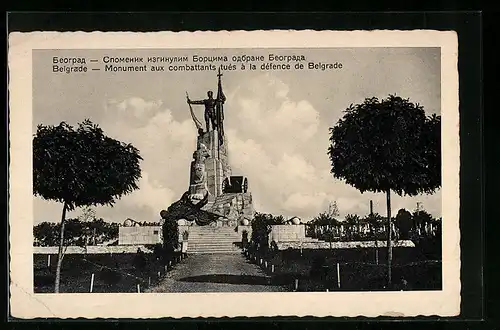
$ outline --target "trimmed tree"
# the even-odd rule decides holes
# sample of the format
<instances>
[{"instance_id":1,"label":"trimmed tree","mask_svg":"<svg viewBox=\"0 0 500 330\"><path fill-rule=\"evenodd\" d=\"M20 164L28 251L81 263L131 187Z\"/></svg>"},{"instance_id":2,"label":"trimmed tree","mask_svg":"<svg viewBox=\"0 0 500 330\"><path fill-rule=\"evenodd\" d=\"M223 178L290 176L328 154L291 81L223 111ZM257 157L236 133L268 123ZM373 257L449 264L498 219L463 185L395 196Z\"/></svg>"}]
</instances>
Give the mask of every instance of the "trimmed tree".
<instances>
[{"instance_id":1,"label":"trimmed tree","mask_svg":"<svg viewBox=\"0 0 500 330\"><path fill-rule=\"evenodd\" d=\"M103 131L89 120L85 120L75 128L62 121L58 126L49 126L39 125L33 140L33 189L36 196L62 203L62 209L59 244L58 258L55 281L55 293L59 292L61 267L64 255L64 237L66 213L78 207L104 205L113 206L116 200L122 196L138 189L138 181L141 176L140 163L142 159L137 149L133 146L113 139L104 135Z\"/></svg>"},{"instance_id":2,"label":"trimmed tree","mask_svg":"<svg viewBox=\"0 0 500 330\"><path fill-rule=\"evenodd\" d=\"M433 193L441 186L441 134L440 127L441 117L436 115L427 116L422 106L397 96L389 95L387 99L368 98L362 103L350 106L334 128L330 128L330 145L328 149L328 153L331 163L331 172L335 178L341 179L353 186L360 191L382 192L386 193L387 209L387 219L391 219L391 191L401 195L407 195L412 196L423 193ZM392 249L391 221L387 221L388 266L387 271L388 282L391 286Z\"/></svg>"}]
</instances>

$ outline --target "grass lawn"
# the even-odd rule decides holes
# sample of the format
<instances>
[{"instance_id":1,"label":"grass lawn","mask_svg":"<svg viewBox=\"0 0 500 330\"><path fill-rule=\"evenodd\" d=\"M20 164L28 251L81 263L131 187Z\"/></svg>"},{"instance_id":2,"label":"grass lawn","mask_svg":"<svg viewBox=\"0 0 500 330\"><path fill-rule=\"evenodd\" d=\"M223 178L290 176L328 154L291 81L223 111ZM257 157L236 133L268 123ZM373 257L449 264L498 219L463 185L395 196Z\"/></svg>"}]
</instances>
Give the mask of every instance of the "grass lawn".
<instances>
[{"instance_id":1,"label":"grass lawn","mask_svg":"<svg viewBox=\"0 0 500 330\"><path fill-rule=\"evenodd\" d=\"M312 249L280 251L257 257L268 261L267 273L271 274L275 283L287 286L293 290L295 285L295 279L299 279L299 286L298 291L323 291L327 290L362 291L387 290L387 249L379 248L377 265L375 248L359 248L357 249L342 249L324 250ZM391 290L440 290L442 286L441 261L429 259L429 255L422 253L422 249L414 248L393 248L392 286ZM337 264L339 264L340 280L340 288L338 287ZM270 264L274 265L275 273L270 273Z\"/></svg>"},{"instance_id":2,"label":"grass lawn","mask_svg":"<svg viewBox=\"0 0 500 330\"><path fill-rule=\"evenodd\" d=\"M111 293L132 292L137 292L137 284L140 284L141 291L151 285L156 284L159 279L158 272L162 275L165 271L162 263L153 254L122 253L118 254L69 254L64 257L62 266L60 290L61 293L85 293L90 291L91 277L94 273L93 292ZM34 293L48 293L53 292L57 260L57 255L50 255L50 266L47 265L48 261L48 255L34 254Z\"/></svg>"}]
</instances>

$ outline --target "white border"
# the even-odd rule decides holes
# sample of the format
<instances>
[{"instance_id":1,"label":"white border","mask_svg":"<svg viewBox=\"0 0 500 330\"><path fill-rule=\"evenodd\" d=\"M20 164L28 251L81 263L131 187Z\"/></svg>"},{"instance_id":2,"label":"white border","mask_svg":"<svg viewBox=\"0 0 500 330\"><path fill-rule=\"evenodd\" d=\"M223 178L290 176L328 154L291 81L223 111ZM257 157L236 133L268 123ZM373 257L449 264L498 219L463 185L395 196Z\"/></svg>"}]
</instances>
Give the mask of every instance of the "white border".
<instances>
[{"instance_id":1,"label":"white border","mask_svg":"<svg viewBox=\"0 0 500 330\"><path fill-rule=\"evenodd\" d=\"M103 32L52 32L10 33L8 61L10 73L9 87L10 97L10 197L9 202L11 294L10 306L12 316L20 318L49 317L66 318L86 317L91 318L121 318L275 316L413 316L424 315L457 316L460 310L459 155L459 123L458 100L457 37L456 32L423 30L407 31L276 31L166 32L144 33L120 32L113 33ZM318 48L322 47L441 47L442 168L447 170L442 172L443 262L443 290L423 292L366 292L266 293L97 294L33 294L32 243L33 207L32 202L32 108L32 49L76 49L197 48Z\"/></svg>"}]
</instances>

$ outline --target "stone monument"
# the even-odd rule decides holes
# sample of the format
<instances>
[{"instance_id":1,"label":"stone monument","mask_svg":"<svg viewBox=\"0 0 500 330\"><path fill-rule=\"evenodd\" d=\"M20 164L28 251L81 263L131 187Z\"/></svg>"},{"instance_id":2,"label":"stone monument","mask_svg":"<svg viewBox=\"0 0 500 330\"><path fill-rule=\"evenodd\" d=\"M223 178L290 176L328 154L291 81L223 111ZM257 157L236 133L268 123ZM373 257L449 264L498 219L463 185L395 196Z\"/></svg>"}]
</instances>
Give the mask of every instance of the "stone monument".
<instances>
[{"instance_id":1,"label":"stone monument","mask_svg":"<svg viewBox=\"0 0 500 330\"><path fill-rule=\"evenodd\" d=\"M188 103L191 115L198 132L197 143L190 169L190 183L189 188L179 200L171 205L167 211L162 211L162 218L168 218L174 220L185 219L193 224L219 226L235 226L239 224L251 222L255 214L251 194L248 190L248 179L242 176L232 176L231 168L229 164L228 143L224 133L224 104L226 100L222 89L221 74L219 69L218 78L218 89L216 98L213 98L213 92L207 91L208 99L192 101L186 93ZM194 113L192 105L204 105L205 129Z\"/></svg>"}]
</instances>

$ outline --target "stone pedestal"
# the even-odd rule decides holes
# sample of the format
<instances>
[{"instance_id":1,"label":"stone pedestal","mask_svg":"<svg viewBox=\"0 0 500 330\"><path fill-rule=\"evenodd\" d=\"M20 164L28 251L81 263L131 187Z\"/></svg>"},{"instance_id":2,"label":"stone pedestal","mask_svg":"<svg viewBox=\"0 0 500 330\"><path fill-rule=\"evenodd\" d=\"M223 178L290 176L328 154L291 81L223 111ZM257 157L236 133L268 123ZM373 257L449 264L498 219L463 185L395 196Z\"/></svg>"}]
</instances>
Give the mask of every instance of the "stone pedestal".
<instances>
[{"instance_id":1,"label":"stone pedestal","mask_svg":"<svg viewBox=\"0 0 500 330\"><path fill-rule=\"evenodd\" d=\"M209 156L205 161L205 168L207 176L207 186L211 199L213 200L218 196L222 194L222 183L225 178L231 176L231 170L228 161L227 141L224 137L224 143L220 144L217 130L213 130L198 136L198 145L203 144L206 146L209 151Z\"/></svg>"},{"instance_id":2,"label":"stone pedestal","mask_svg":"<svg viewBox=\"0 0 500 330\"><path fill-rule=\"evenodd\" d=\"M248 219L249 223L253 220L255 213L251 193L228 193L217 196L213 202L211 202L201 209L212 213L217 214L225 219L221 222L225 222L228 224L222 224L223 227L224 225L233 226L240 225L244 219Z\"/></svg>"}]
</instances>

